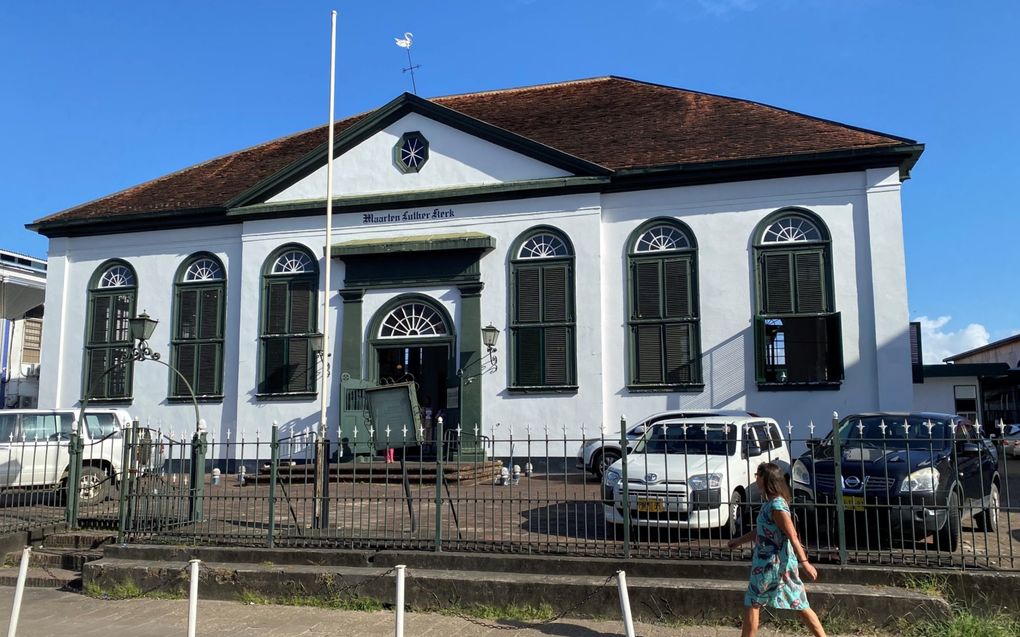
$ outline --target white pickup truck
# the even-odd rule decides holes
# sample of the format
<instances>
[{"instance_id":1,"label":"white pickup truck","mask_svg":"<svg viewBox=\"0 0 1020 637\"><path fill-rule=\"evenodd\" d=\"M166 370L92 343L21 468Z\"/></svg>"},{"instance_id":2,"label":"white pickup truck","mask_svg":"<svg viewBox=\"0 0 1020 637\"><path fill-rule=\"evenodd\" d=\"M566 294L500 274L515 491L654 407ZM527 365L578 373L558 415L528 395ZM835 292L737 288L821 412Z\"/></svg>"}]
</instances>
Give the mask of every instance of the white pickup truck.
<instances>
[{"instance_id":1,"label":"white pickup truck","mask_svg":"<svg viewBox=\"0 0 1020 637\"><path fill-rule=\"evenodd\" d=\"M76 426L79 411L75 409L0 409L0 489L64 488L66 484L70 468L69 439ZM91 505L104 501L109 495L111 486L119 482L122 462L124 433L131 425L131 417L126 410L107 408L86 408L81 429L84 446L81 476L79 482L80 504ZM162 465L163 455L158 448L160 442L152 430L142 429L139 437L150 444L140 445L142 469L150 470Z\"/></svg>"}]
</instances>

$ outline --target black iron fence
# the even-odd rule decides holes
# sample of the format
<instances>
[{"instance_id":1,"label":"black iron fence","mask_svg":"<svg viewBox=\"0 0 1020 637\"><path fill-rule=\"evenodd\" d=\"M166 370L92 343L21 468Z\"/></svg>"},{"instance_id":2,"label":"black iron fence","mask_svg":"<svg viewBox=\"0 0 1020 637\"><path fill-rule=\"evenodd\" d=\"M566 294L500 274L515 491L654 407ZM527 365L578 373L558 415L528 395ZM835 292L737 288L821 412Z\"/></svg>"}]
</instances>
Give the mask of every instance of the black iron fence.
<instances>
[{"instance_id":1,"label":"black iron fence","mask_svg":"<svg viewBox=\"0 0 1020 637\"><path fill-rule=\"evenodd\" d=\"M74 441L48 441L5 448L8 476L0 503L0 532L59 522L116 529L126 542L409 549L738 560L750 556L750 544L732 551L727 540L756 528L764 497L756 475L762 462L777 464L798 534L811 557L820 562L1000 569L1020 569L1020 458L965 423L886 417L843 421L836 437L826 428L784 426L769 420L712 418L660 422L638 431L622 423L623 436L597 431L573 437L555 428L501 425L471 445L459 445L463 432L449 429L437 442L389 451L385 430L357 443L322 444L312 432L282 435L276 427L255 439L207 440L205 434L178 437L136 427L90 451L75 451ZM39 484L12 479L16 467L36 466L40 456L68 461ZM325 475L316 469L316 454L324 454ZM83 459L80 474L74 466L74 457Z\"/></svg>"}]
</instances>

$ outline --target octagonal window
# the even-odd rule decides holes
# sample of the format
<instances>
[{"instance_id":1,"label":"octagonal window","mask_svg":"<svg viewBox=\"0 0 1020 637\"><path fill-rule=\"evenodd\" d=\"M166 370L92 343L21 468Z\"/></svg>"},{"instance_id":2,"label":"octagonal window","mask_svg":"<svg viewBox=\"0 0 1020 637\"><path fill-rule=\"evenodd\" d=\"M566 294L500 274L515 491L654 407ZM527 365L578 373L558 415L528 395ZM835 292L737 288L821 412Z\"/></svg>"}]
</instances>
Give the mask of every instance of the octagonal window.
<instances>
[{"instance_id":1,"label":"octagonal window","mask_svg":"<svg viewBox=\"0 0 1020 637\"><path fill-rule=\"evenodd\" d=\"M403 133L394 148L394 160L399 170L404 173L410 173L419 172L428 159L429 153L429 144L427 140L419 131Z\"/></svg>"}]
</instances>

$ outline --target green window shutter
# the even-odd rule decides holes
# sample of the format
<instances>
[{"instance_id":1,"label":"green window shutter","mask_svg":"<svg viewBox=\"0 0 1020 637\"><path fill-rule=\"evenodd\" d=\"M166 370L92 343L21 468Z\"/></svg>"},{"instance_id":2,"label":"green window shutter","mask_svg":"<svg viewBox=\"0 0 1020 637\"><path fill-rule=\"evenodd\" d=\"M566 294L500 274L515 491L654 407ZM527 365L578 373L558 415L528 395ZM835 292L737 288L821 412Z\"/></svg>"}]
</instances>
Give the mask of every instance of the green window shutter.
<instances>
[{"instance_id":1,"label":"green window shutter","mask_svg":"<svg viewBox=\"0 0 1020 637\"><path fill-rule=\"evenodd\" d=\"M826 324L827 348L827 377L829 381L844 380L844 370L843 343L841 328L841 315L837 312L825 317Z\"/></svg>"},{"instance_id":2,"label":"green window shutter","mask_svg":"<svg viewBox=\"0 0 1020 637\"><path fill-rule=\"evenodd\" d=\"M221 288L211 288L202 290L198 300L200 305L200 321L198 327L198 338L205 339L213 339L222 337L222 329L220 324Z\"/></svg>"},{"instance_id":3,"label":"green window shutter","mask_svg":"<svg viewBox=\"0 0 1020 637\"><path fill-rule=\"evenodd\" d=\"M309 350L310 346L309 339L305 338L290 338L288 343L287 378L287 392L302 392L310 390L310 372L309 368L310 354Z\"/></svg>"},{"instance_id":4,"label":"green window shutter","mask_svg":"<svg viewBox=\"0 0 1020 637\"><path fill-rule=\"evenodd\" d=\"M756 383L762 383L766 382L766 351L767 343L765 329L765 319L760 315L756 315L753 322L754 342L755 368Z\"/></svg>"},{"instance_id":5,"label":"green window shutter","mask_svg":"<svg viewBox=\"0 0 1020 637\"><path fill-rule=\"evenodd\" d=\"M282 334L287 332L288 298L288 283L284 281L275 281L268 284L267 289L265 334Z\"/></svg>"},{"instance_id":6,"label":"green window shutter","mask_svg":"<svg viewBox=\"0 0 1020 637\"><path fill-rule=\"evenodd\" d=\"M91 391L93 398L105 398L107 395L106 387L107 383L105 378L101 379L107 368L108 356L109 351L106 349L93 349L88 352L87 374L86 385L86 392Z\"/></svg>"},{"instance_id":7,"label":"green window shutter","mask_svg":"<svg viewBox=\"0 0 1020 637\"><path fill-rule=\"evenodd\" d=\"M569 383L569 332L567 327L550 327L544 329L544 385L564 385Z\"/></svg>"},{"instance_id":8,"label":"green window shutter","mask_svg":"<svg viewBox=\"0 0 1020 637\"><path fill-rule=\"evenodd\" d=\"M761 258L762 275L763 311L768 314L788 314L794 312L791 254L786 252L771 252L763 254Z\"/></svg>"},{"instance_id":9,"label":"green window shutter","mask_svg":"<svg viewBox=\"0 0 1020 637\"><path fill-rule=\"evenodd\" d=\"M129 323L129 319L133 316L134 294L120 294L116 296L114 304L114 319L113 330L111 336L111 342L130 342Z\"/></svg>"},{"instance_id":10,"label":"green window shutter","mask_svg":"<svg viewBox=\"0 0 1020 637\"><path fill-rule=\"evenodd\" d=\"M689 317L693 315L693 309L691 289L691 261L687 258L682 259L670 259L663 262L663 271L665 303L665 317L678 318Z\"/></svg>"},{"instance_id":11,"label":"green window shutter","mask_svg":"<svg viewBox=\"0 0 1020 637\"><path fill-rule=\"evenodd\" d=\"M122 348L114 348L109 350L108 361L115 369L108 374L108 384L107 397L125 397L129 395L129 385L131 365L128 361L130 357L130 350Z\"/></svg>"},{"instance_id":12,"label":"green window shutter","mask_svg":"<svg viewBox=\"0 0 1020 637\"><path fill-rule=\"evenodd\" d=\"M197 370L196 379L193 383L196 393L200 395L212 395L221 393L219 385L219 363L221 347L219 343L204 343L197 346L198 350Z\"/></svg>"},{"instance_id":13,"label":"green window shutter","mask_svg":"<svg viewBox=\"0 0 1020 637\"><path fill-rule=\"evenodd\" d=\"M177 349L177 368L183 376L187 378L194 389L195 381L196 355L197 345L188 343L189 344L178 344ZM188 388L182 379L177 374L173 374L174 382L174 395L179 396L190 396Z\"/></svg>"},{"instance_id":14,"label":"green window shutter","mask_svg":"<svg viewBox=\"0 0 1020 637\"><path fill-rule=\"evenodd\" d=\"M540 304L540 270L536 268L517 269L516 304L518 323L534 323L541 321Z\"/></svg>"},{"instance_id":15,"label":"green window shutter","mask_svg":"<svg viewBox=\"0 0 1020 637\"><path fill-rule=\"evenodd\" d=\"M569 307L569 293L568 270L566 266L560 265L544 267L542 271L543 303L543 320L547 322L562 322L569 319L568 311Z\"/></svg>"},{"instance_id":16,"label":"green window shutter","mask_svg":"<svg viewBox=\"0 0 1020 637\"><path fill-rule=\"evenodd\" d=\"M822 252L799 252L794 255L796 278L796 292L797 296L796 311L800 313L819 313L827 311L824 284L824 268Z\"/></svg>"},{"instance_id":17,"label":"green window shutter","mask_svg":"<svg viewBox=\"0 0 1020 637\"><path fill-rule=\"evenodd\" d=\"M263 393L279 393L285 391L287 386L286 377L287 372L286 349L286 339L281 337L266 338L264 343L263 378Z\"/></svg>"},{"instance_id":18,"label":"green window shutter","mask_svg":"<svg viewBox=\"0 0 1020 637\"><path fill-rule=\"evenodd\" d=\"M182 288L178 290L178 313L179 321L177 337L183 339L192 339L198 337L198 298L199 292L194 289L184 289Z\"/></svg>"},{"instance_id":19,"label":"green window shutter","mask_svg":"<svg viewBox=\"0 0 1020 637\"><path fill-rule=\"evenodd\" d=\"M643 384L654 384L663 382L663 372L661 325L640 325L634 327L635 361L636 382Z\"/></svg>"},{"instance_id":20,"label":"green window shutter","mask_svg":"<svg viewBox=\"0 0 1020 637\"><path fill-rule=\"evenodd\" d=\"M312 332L315 320L314 297L314 283L307 280L295 280L291 285L290 290L291 294L290 301L290 321L288 333L295 334Z\"/></svg>"},{"instance_id":21,"label":"green window shutter","mask_svg":"<svg viewBox=\"0 0 1020 637\"><path fill-rule=\"evenodd\" d=\"M515 375L517 379L516 384L522 386L537 386L542 384L543 375L542 370L542 328L517 328L515 342Z\"/></svg>"},{"instance_id":22,"label":"green window shutter","mask_svg":"<svg viewBox=\"0 0 1020 637\"><path fill-rule=\"evenodd\" d=\"M693 381L691 370L692 352L691 325L684 323L679 324L668 324L664 326L665 344L665 374L667 383L688 383Z\"/></svg>"},{"instance_id":23,"label":"green window shutter","mask_svg":"<svg viewBox=\"0 0 1020 637\"><path fill-rule=\"evenodd\" d=\"M111 296L105 295L94 295L92 301L92 312L89 339L89 344L100 344L109 342L109 338L111 330Z\"/></svg>"},{"instance_id":24,"label":"green window shutter","mask_svg":"<svg viewBox=\"0 0 1020 637\"><path fill-rule=\"evenodd\" d=\"M644 261L635 264L633 277L635 289L635 304L636 318L653 319L662 317L661 302L660 265L658 261Z\"/></svg>"}]
</instances>

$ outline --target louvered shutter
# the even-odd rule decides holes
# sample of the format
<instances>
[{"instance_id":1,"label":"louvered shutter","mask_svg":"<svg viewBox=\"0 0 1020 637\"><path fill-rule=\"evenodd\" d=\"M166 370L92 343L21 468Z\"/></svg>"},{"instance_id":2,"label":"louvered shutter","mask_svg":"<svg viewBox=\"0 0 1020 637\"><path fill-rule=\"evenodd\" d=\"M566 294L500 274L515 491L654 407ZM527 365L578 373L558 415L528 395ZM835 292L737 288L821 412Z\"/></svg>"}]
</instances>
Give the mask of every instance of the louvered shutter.
<instances>
[{"instance_id":1,"label":"louvered shutter","mask_svg":"<svg viewBox=\"0 0 1020 637\"><path fill-rule=\"evenodd\" d=\"M634 326L634 334L636 357L636 382L641 383L659 383L663 382L662 365L662 350L661 327L657 325Z\"/></svg>"},{"instance_id":2,"label":"louvered shutter","mask_svg":"<svg viewBox=\"0 0 1020 637\"><path fill-rule=\"evenodd\" d=\"M196 356L197 344L178 344L177 364L177 368L183 376L185 376L194 388L196 376ZM189 392L187 387L182 379L173 373L175 390L175 395L180 396L188 396ZM198 393L197 387L195 390Z\"/></svg>"},{"instance_id":3,"label":"louvered shutter","mask_svg":"<svg viewBox=\"0 0 1020 637\"><path fill-rule=\"evenodd\" d=\"M178 338L185 339L193 339L198 337L198 300L199 292L194 289L179 289L178 294L179 306L178 304L179 319Z\"/></svg>"},{"instance_id":4,"label":"louvered shutter","mask_svg":"<svg viewBox=\"0 0 1020 637\"><path fill-rule=\"evenodd\" d=\"M290 313L290 324L288 332L292 334L308 333L313 331L314 317L314 296L313 291L314 283L307 280L296 280L291 284Z\"/></svg>"},{"instance_id":5,"label":"louvered shutter","mask_svg":"<svg viewBox=\"0 0 1020 637\"><path fill-rule=\"evenodd\" d=\"M108 375L108 390L107 397L127 397L128 391L131 365L127 360L130 356L130 351L122 348L110 349L108 362L113 369Z\"/></svg>"},{"instance_id":6,"label":"louvered shutter","mask_svg":"<svg viewBox=\"0 0 1020 637\"><path fill-rule=\"evenodd\" d=\"M303 392L310 390L309 383L310 374L309 365L309 340L305 338L290 338L288 345L288 371L287 392Z\"/></svg>"},{"instance_id":7,"label":"louvered shutter","mask_svg":"<svg viewBox=\"0 0 1020 637\"><path fill-rule=\"evenodd\" d=\"M263 363L264 375L263 393L279 393L286 390L286 378L287 368L285 356L285 339L280 337L266 339L264 346L264 359Z\"/></svg>"},{"instance_id":8,"label":"louvered shutter","mask_svg":"<svg viewBox=\"0 0 1020 637\"><path fill-rule=\"evenodd\" d=\"M219 352L221 347L219 343L203 343L198 346L197 374L194 382L196 394L205 395L220 394L219 381Z\"/></svg>"},{"instance_id":9,"label":"louvered shutter","mask_svg":"<svg viewBox=\"0 0 1020 637\"><path fill-rule=\"evenodd\" d=\"M561 322L569 319L568 313L569 303L568 271L566 266L561 265L545 266L542 271L543 301L543 321L548 322Z\"/></svg>"},{"instance_id":10,"label":"louvered shutter","mask_svg":"<svg viewBox=\"0 0 1020 637\"><path fill-rule=\"evenodd\" d=\"M212 339L221 337L220 316L220 307L221 291L220 287L202 290L199 300L200 306L200 321L198 327L198 338L205 339Z\"/></svg>"},{"instance_id":11,"label":"louvered shutter","mask_svg":"<svg viewBox=\"0 0 1020 637\"><path fill-rule=\"evenodd\" d=\"M844 380L844 371L843 348L841 326L841 314L838 312L825 317L826 325L827 347L827 379L831 381Z\"/></svg>"},{"instance_id":12,"label":"louvered shutter","mask_svg":"<svg viewBox=\"0 0 1020 637\"><path fill-rule=\"evenodd\" d=\"M281 334L286 333L287 329L288 299L288 284L285 282L272 282L268 284L267 297L266 324L265 333L270 334Z\"/></svg>"},{"instance_id":13,"label":"louvered shutter","mask_svg":"<svg viewBox=\"0 0 1020 637\"><path fill-rule=\"evenodd\" d=\"M674 259L666 260L663 265L664 273L665 317L672 318L688 317L692 315L691 288L691 260L686 259Z\"/></svg>"},{"instance_id":14,"label":"louvered shutter","mask_svg":"<svg viewBox=\"0 0 1020 637\"><path fill-rule=\"evenodd\" d=\"M655 261L638 262L634 268L635 302L636 318L652 319L661 317L661 289L659 273L659 263Z\"/></svg>"},{"instance_id":15,"label":"louvered shutter","mask_svg":"<svg viewBox=\"0 0 1020 637\"><path fill-rule=\"evenodd\" d=\"M93 297L92 310L92 318L89 342L92 344L100 344L109 342L111 327L111 297L106 295L97 295Z\"/></svg>"},{"instance_id":16,"label":"louvered shutter","mask_svg":"<svg viewBox=\"0 0 1020 637\"><path fill-rule=\"evenodd\" d=\"M518 328L516 334L516 345L515 374L517 378L516 384L522 386L536 386L542 384L542 328Z\"/></svg>"},{"instance_id":17,"label":"louvered shutter","mask_svg":"<svg viewBox=\"0 0 1020 637\"><path fill-rule=\"evenodd\" d=\"M111 336L111 341L122 342L130 342L129 321L133 314L133 294L120 294L115 297L113 312L113 332Z\"/></svg>"},{"instance_id":18,"label":"louvered shutter","mask_svg":"<svg viewBox=\"0 0 1020 637\"><path fill-rule=\"evenodd\" d=\"M521 323L532 323L541 321L540 306L540 270L536 268L518 269L517 274L516 304L517 308L517 321Z\"/></svg>"},{"instance_id":19,"label":"louvered shutter","mask_svg":"<svg viewBox=\"0 0 1020 637\"><path fill-rule=\"evenodd\" d=\"M103 375L107 368L108 354L108 349L96 349L88 351L88 385L85 390L91 393L93 397L98 398L106 397L107 393L106 388L106 380Z\"/></svg>"},{"instance_id":20,"label":"louvered shutter","mask_svg":"<svg viewBox=\"0 0 1020 637\"><path fill-rule=\"evenodd\" d=\"M764 312L770 314L788 314L794 312L791 264L791 255L787 253L772 253L762 255L763 274L762 289L764 296Z\"/></svg>"},{"instance_id":21,"label":"louvered shutter","mask_svg":"<svg viewBox=\"0 0 1020 637\"><path fill-rule=\"evenodd\" d=\"M569 333L567 327L552 327L544 329L544 385L564 385L569 383L569 366L568 353Z\"/></svg>"},{"instance_id":22,"label":"louvered shutter","mask_svg":"<svg viewBox=\"0 0 1020 637\"><path fill-rule=\"evenodd\" d=\"M822 252L799 252L794 255L796 276L797 302L796 311L800 313L821 313L827 310L824 291L824 270Z\"/></svg>"},{"instance_id":23,"label":"louvered shutter","mask_svg":"<svg viewBox=\"0 0 1020 637\"><path fill-rule=\"evenodd\" d=\"M766 355L767 339L765 331L765 321L762 316L756 315L753 322L754 338L755 370L756 382L761 383L766 382Z\"/></svg>"},{"instance_id":24,"label":"louvered shutter","mask_svg":"<svg viewBox=\"0 0 1020 637\"><path fill-rule=\"evenodd\" d=\"M690 324L668 324L664 326L665 344L665 371L667 383L685 383L692 382L691 365L692 342Z\"/></svg>"}]
</instances>

